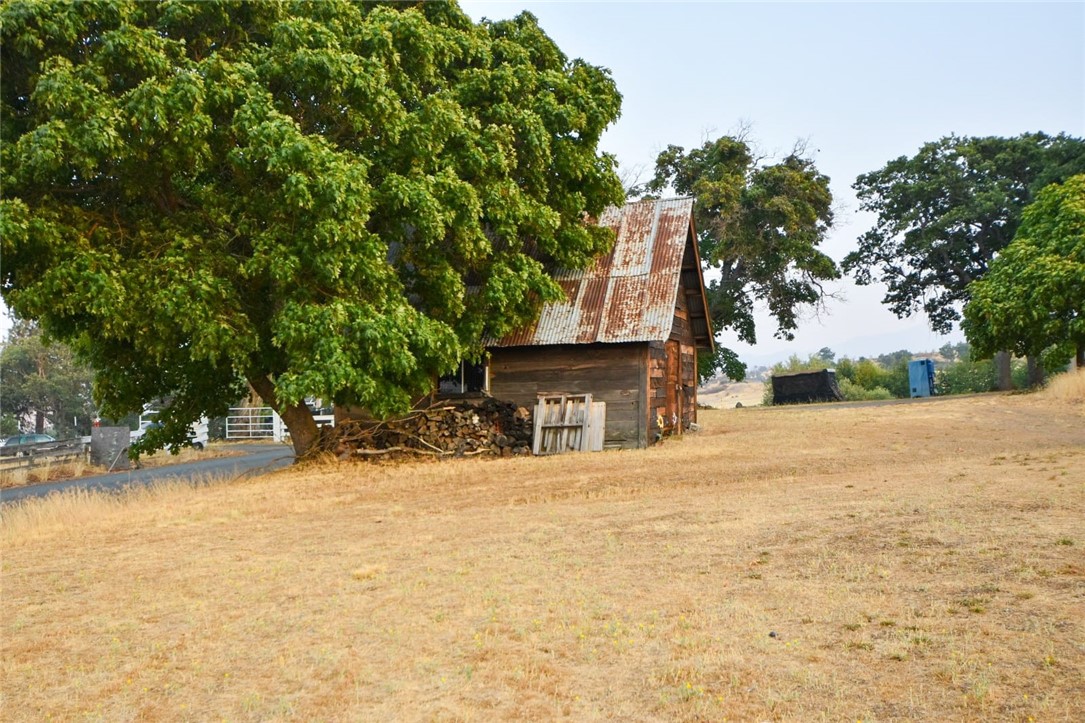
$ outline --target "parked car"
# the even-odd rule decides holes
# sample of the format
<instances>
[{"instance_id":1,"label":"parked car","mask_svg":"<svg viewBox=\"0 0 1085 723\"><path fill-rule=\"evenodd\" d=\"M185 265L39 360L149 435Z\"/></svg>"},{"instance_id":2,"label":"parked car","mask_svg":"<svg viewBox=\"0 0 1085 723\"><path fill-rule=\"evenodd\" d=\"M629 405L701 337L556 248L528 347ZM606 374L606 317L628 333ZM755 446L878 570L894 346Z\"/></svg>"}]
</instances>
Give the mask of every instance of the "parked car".
<instances>
[{"instance_id":1,"label":"parked car","mask_svg":"<svg viewBox=\"0 0 1085 723\"><path fill-rule=\"evenodd\" d=\"M8 437L0 444L0 456L23 456L31 454L38 445L52 443L57 441L53 436L45 434L21 434Z\"/></svg>"},{"instance_id":2,"label":"parked car","mask_svg":"<svg viewBox=\"0 0 1085 723\"><path fill-rule=\"evenodd\" d=\"M3 446L13 446L48 443L57 441L54 437L45 434L22 434L8 437L3 442Z\"/></svg>"},{"instance_id":3,"label":"parked car","mask_svg":"<svg viewBox=\"0 0 1085 723\"><path fill-rule=\"evenodd\" d=\"M195 424L190 428L188 436L190 443L195 450L203 450L208 440L208 433L206 420ZM150 429L160 428L162 424L156 421L146 421L143 414L140 421L140 429L130 432L130 441L134 442L141 438Z\"/></svg>"}]
</instances>

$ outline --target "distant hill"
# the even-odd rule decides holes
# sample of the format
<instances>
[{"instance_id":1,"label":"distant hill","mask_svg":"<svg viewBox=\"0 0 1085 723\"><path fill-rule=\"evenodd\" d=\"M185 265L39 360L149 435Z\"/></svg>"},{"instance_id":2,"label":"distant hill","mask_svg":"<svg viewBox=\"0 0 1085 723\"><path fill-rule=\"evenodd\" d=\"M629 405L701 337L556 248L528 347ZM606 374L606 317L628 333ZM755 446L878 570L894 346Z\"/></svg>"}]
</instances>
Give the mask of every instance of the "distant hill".
<instances>
[{"instance_id":1,"label":"distant hill","mask_svg":"<svg viewBox=\"0 0 1085 723\"><path fill-rule=\"evenodd\" d=\"M739 402L743 407L761 405L764 391L764 385L762 381L729 382L725 380L714 384L710 381L710 391L698 391L698 401L700 405L721 409L734 408Z\"/></svg>"}]
</instances>

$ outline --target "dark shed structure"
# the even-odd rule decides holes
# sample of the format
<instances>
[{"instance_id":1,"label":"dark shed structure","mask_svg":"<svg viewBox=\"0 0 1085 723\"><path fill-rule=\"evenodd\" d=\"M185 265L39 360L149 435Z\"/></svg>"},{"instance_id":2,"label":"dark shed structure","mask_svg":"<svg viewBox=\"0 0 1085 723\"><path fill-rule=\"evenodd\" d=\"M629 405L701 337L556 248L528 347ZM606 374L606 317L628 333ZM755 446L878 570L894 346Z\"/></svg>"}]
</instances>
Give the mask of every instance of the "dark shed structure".
<instances>
[{"instance_id":1,"label":"dark shed structure","mask_svg":"<svg viewBox=\"0 0 1085 723\"><path fill-rule=\"evenodd\" d=\"M843 396L838 386L834 370L826 369L823 370L772 375L773 403L778 405L789 404L843 401Z\"/></svg>"},{"instance_id":2,"label":"dark shed structure","mask_svg":"<svg viewBox=\"0 0 1085 723\"><path fill-rule=\"evenodd\" d=\"M586 270L556 272L555 278L565 291L567 301L545 305L535 324L488 344L487 387L491 396L533 408L540 394L591 394L593 401L606 402L604 448L644 448L665 434L682 433L697 417L697 351L713 349L713 338L692 214L692 198L636 201L604 212L598 222L617 232L613 251Z\"/></svg>"}]
</instances>

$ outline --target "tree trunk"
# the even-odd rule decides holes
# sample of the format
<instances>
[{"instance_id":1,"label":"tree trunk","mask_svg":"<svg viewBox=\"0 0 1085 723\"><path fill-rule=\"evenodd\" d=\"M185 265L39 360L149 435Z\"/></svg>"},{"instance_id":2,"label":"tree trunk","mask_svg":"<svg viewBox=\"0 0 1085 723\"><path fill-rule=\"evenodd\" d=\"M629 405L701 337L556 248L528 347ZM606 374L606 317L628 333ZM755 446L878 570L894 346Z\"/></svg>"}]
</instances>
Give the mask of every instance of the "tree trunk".
<instances>
[{"instance_id":1,"label":"tree trunk","mask_svg":"<svg viewBox=\"0 0 1085 723\"><path fill-rule=\"evenodd\" d=\"M1011 370L1011 358L1008 351L999 351L994 356L994 361L997 372L997 388L1001 391L1009 391L1013 389L1012 375Z\"/></svg>"},{"instance_id":2,"label":"tree trunk","mask_svg":"<svg viewBox=\"0 0 1085 723\"><path fill-rule=\"evenodd\" d=\"M315 422L312 411L303 403L284 407L278 411L290 434L295 453L295 459L300 460L314 450L316 443L319 438L319 429Z\"/></svg>"},{"instance_id":3,"label":"tree trunk","mask_svg":"<svg viewBox=\"0 0 1085 723\"><path fill-rule=\"evenodd\" d=\"M1085 342L1078 342L1076 346L1075 364L1078 370L1085 369Z\"/></svg>"},{"instance_id":4,"label":"tree trunk","mask_svg":"<svg viewBox=\"0 0 1085 723\"><path fill-rule=\"evenodd\" d=\"M35 424L34 422L35 433L40 434L44 433L44 426L45 416L41 410L35 410Z\"/></svg>"},{"instance_id":5,"label":"tree trunk","mask_svg":"<svg viewBox=\"0 0 1085 723\"><path fill-rule=\"evenodd\" d=\"M1028 383L1030 388L1035 388L1043 385L1045 378L1045 373L1042 360L1039 354L1031 354L1027 356L1028 376Z\"/></svg>"},{"instance_id":6,"label":"tree trunk","mask_svg":"<svg viewBox=\"0 0 1085 723\"><path fill-rule=\"evenodd\" d=\"M274 386L270 379L261 376L248 379L249 383L266 404L270 406L282 419L290 434L296 460L300 460L310 453L319 437L319 430L316 424L311 411L304 403L292 405L281 405L276 396Z\"/></svg>"}]
</instances>

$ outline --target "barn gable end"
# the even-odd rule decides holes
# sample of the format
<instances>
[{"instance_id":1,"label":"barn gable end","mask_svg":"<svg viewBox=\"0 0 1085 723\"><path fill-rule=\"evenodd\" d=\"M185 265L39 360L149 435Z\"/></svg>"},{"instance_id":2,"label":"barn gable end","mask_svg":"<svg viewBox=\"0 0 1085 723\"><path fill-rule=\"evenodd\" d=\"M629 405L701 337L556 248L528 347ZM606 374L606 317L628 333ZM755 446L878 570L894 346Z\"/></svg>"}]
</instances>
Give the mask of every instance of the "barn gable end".
<instances>
[{"instance_id":1,"label":"barn gable end","mask_svg":"<svg viewBox=\"0 0 1085 723\"><path fill-rule=\"evenodd\" d=\"M667 433L680 433L696 420L697 349L713 349L713 337L692 216L692 198L637 201L605 211L598 222L615 230L614 249L585 270L556 272L555 278L566 292L566 301L544 305L536 323L489 344L489 391L495 397L533 406L539 394L592 393L593 400L607 402L605 447L645 447Z\"/></svg>"}]
</instances>

